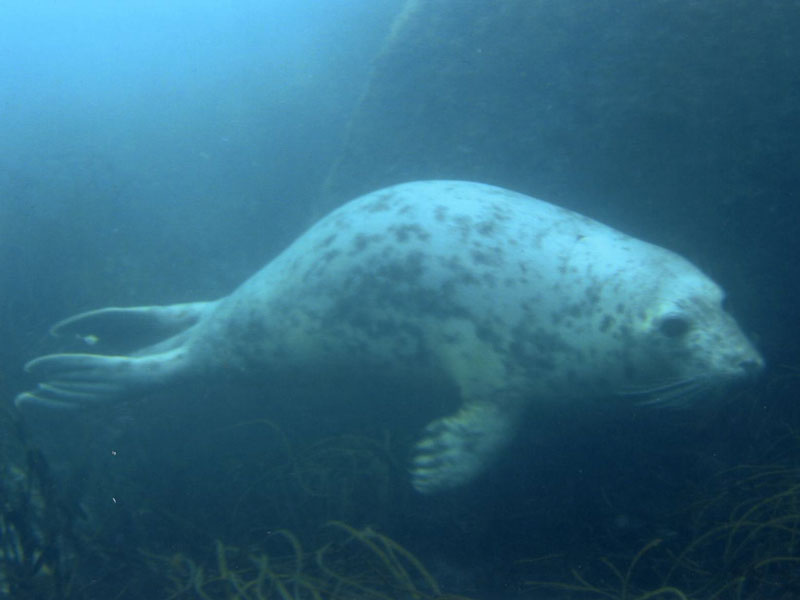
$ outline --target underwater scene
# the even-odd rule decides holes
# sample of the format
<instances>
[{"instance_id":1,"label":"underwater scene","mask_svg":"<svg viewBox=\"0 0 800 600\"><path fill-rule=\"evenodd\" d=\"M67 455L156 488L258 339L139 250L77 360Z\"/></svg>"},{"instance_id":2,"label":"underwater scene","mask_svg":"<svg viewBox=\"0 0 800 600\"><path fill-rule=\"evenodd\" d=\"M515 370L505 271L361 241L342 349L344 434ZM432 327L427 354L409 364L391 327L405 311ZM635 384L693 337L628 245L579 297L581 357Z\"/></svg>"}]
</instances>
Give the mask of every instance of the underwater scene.
<instances>
[{"instance_id":1,"label":"underwater scene","mask_svg":"<svg viewBox=\"0 0 800 600\"><path fill-rule=\"evenodd\" d=\"M800 599L800 177L800 2L736 0L124 0L9 0L0 9L0 598L27 600L751 600Z\"/></svg>"}]
</instances>

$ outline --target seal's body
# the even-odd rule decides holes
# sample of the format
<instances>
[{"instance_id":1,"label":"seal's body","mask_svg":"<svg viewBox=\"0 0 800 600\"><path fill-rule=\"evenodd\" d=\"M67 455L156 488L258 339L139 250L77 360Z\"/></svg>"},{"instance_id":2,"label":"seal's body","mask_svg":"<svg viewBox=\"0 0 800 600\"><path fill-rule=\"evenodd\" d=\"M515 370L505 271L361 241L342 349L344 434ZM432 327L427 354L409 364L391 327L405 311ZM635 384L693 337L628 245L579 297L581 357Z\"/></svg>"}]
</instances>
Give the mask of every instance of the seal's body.
<instances>
[{"instance_id":1,"label":"seal's body","mask_svg":"<svg viewBox=\"0 0 800 600\"><path fill-rule=\"evenodd\" d=\"M72 405L142 393L173 380L235 369L267 379L348 369L438 376L456 385L463 401L459 411L430 423L417 447L412 473L414 486L423 493L449 488L474 478L511 437L527 404L620 394L647 395L651 400L678 401L714 384L741 377L762 367L762 360L721 305L723 294L719 287L685 259L667 250L630 237L576 213L500 188L469 182L433 181L400 185L363 196L330 213L230 295L220 300L162 307L108 308L79 315L55 325L54 332L98 336L126 327L159 328L175 334L132 355L56 354L32 360L26 368L44 380L37 390L17 396L17 404Z\"/></svg>"}]
</instances>

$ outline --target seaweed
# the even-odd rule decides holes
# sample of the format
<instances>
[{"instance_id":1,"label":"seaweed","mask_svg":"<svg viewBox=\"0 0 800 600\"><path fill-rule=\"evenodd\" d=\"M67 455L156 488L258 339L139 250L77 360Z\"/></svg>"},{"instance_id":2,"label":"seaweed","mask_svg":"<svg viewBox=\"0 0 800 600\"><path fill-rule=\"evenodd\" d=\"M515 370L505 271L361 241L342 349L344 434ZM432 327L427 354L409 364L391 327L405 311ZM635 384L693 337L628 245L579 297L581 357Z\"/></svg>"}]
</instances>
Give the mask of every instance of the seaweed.
<instances>
[{"instance_id":1,"label":"seaweed","mask_svg":"<svg viewBox=\"0 0 800 600\"><path fill-rule=\"evenodd\" d=\"M707 600L797 597L800 592L800 486L797 468L789 465L742 465L721 473L713 484L719 491L713 496L692 506L692 514L698 534L678 551L657 539L651 540L634 555L624 570L605 557L598 560L606 570L606 574L594 572L591 577L574 568L570 569L571 581L526 581L528 588L543 587L610 600L685 600L701 598ZM647 575L639 577L636 570L648 560ZM653 551L660 546L664 554L654 558ZM605 581L610 573L612 584Z\"/></svg>"},{"instance_id":2,"label":"seaweed","mask_svg":"<svg viewBox=\"0 0 800 600\"><path fill-rule=\"evenodd\" d=\"M147 555L156 569L165 569L165 575L171 583L170 600L181 598L256 600L336 600L357 599L391 600L402 597L418 600L429 600L460 597L443 593L437 581L416 556L391 538L368 527L359 530L339 520L328 523L328 529L341 535L311 553L306 553L297 537L287 530L275 531L274 536L289 546L290 553L275 557L262 551L250 551L216 542L214 564L204 567L182 553L168 556Z\"/></svg>"},{"instance_id":3,"label":"seaweed","mask_svg":"<svg viewBox=\"0 0 800 600\"><path fill-rule=\"evenodd\" d=\"M26 598L64 600L80 597L74 586L74 559L82 543L72 529L74 522L80 515L80 509L66 501L61 494L43 454L28 443L26 431L19 420L11 416L7 421L5 440L0 468L0 593L16 599Z\"/></svg>"}]
</instances>

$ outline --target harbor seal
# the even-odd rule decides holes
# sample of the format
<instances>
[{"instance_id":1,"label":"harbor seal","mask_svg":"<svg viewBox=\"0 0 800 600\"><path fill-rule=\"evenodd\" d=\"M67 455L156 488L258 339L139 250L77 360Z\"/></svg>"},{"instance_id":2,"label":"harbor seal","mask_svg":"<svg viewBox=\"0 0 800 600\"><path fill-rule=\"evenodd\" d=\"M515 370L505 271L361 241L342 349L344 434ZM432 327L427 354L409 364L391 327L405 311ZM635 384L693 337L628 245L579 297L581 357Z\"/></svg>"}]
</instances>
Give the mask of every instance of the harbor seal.
<instances>
[{"instance_id":1,"label":"harbor seal","mask_svg":"<svg viewBox=\"0 0 800 600\"><path fill-rule=\"evenodd\" d=\"M74 334L90 342L142 332L159 333L164 339L127 354L62 353L35 358L25 368L41 381L35 390L18 395L16 405L76 406L140 395L177 380L237 371L276 381L343 368L361 372L435 376L457 387L461 408L428 424L415 448L411 471L413 486L424 494L452 488L475 478L511 439L528 405L621 395L657 403L683 403L711 387L759 372L763 360L722 305L723 291L697 268L675 253L628 236L580 214L505 189L478 183L451 181L421 181L394 186L357 198L327 215L230 295L211 302L96 310L65 319L52 328L54 335Z\"/></svg>"}]
</instances>

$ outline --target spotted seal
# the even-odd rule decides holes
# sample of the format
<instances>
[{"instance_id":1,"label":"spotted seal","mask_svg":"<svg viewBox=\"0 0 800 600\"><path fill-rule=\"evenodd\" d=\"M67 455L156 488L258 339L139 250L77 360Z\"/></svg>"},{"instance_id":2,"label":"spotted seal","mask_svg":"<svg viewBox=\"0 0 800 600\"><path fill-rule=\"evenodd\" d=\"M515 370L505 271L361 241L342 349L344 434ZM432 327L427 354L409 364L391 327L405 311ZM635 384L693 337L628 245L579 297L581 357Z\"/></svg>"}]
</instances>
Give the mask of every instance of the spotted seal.
<instances>
[{"instance_id":1,"label":"spotted seal","mask_svg":"<svg viewBox=\"0 0 800 600\"><path fill-rule=\"evenodd\" d=\"M510 440L528 404L624 394L666 403L685 400L712 386L759 371L762 359L721 305L723 291L697 268L675 253L628 236L577 213L514 192L484 184L452 181L422 181L393 186L353 200L326 216L230 295L212 302L126 308L106 308L77 315L54 325L53 334L77 334L90 341L136 330L160 330L165 339L126 356L85 353L52 354L31 360L25 368L42 381L35 390L17 396L16 405L73 406L142 394L175 380L236 369L269 379L295 377L341 367L389 373L424 373L454 384L461 396L460 409L429 424L416 445L411 472L413 485L421 492L436 492L472 480Z\"/></svg>"}]
</instances>

